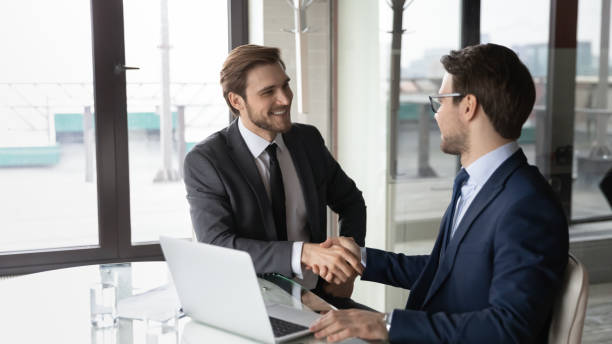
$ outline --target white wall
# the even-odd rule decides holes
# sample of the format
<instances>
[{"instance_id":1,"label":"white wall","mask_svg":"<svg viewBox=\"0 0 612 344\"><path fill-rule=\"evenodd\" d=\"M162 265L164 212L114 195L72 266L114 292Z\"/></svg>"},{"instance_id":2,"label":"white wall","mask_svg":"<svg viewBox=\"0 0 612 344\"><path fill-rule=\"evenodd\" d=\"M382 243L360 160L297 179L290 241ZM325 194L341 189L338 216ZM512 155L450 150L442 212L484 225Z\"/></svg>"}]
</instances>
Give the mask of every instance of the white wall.
<instances>
[{"instance_id":1,"label":"white wall","mask_svg":"<svg viewBox=\"0 0 612 344\"><path fill-rule=\"evenodd\" d=\"M387 126L386 93L380 89L384 75L381 71L378 12L380 4L375 0L338 0L338 160L348 174L352 177L363 192L367 207L367 225L366 246L385 249L387 234L386 225L387 193ZM357 281L353 299L381 311L385 308L385 288L381 285L369 282Z\"/></svg>"},{"instance_id":2,"label":"white wall","mask_svg":"<svg viewBox=\"0 0 612 344\"><path fill-rule=\"evenodd\" d=\"M292 107L292 121L310 124L316 126L324 137L328 146L330 145L330 86L329 82L330 68L330 44L329 25L330 17L328 0L316 0L306 9L306 23L311 28L305 36L305 41L307 48L307 66L308 92L309 96L307 106L308 114L297 113L297 97L295 51L295 34L283 31L295 29L293 10L286 0L249 0L249 37L250 43L276 47L280 48L283 60L286 64L288 76L292 79L290 85L294 93L294 99Z\"/></svg>"}]
</instances>

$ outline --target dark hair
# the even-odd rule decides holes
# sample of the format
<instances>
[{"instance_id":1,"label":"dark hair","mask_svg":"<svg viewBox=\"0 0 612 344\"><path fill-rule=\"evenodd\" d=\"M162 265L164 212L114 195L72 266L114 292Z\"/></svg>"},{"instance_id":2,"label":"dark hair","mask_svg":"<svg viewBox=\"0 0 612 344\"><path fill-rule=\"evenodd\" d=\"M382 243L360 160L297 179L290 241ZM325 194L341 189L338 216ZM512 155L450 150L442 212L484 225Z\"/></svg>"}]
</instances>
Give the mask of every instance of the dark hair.
<instances>
[{"instance_id":1,"label":"dark hair","mask_svg":"<svg viewBox=\"0 0 612 344\"><path fill-rule=\"evenodd\" d=\"M247 73L253 68L260 65L272 64L279 63L284 71L285 65L280 56L280 52L278 48L255 45L248 44L236 47L230 52L223 65L220 75L220 81L223 91L223 95L227 103L234 115L240 114L229 102L228 95L231 92L238 94L246 100L246 93L245 95Z\"/></svg>"},{"instance_id":2,"label":"dark hair","mask_svg":"<svg viewBox=\"0 0 612 344\"><path fill-rule=\"evenodd\" d=\"M454 50L441 58L441 62L447 72L453 76L453 92L474 95L491 121L494 128L502 137L509 139L516 139L520 136L522 127L532 110L535 100L535 88L531 74L515 53L509 48L494 44L470 46L460 50ZM461 98L456 98L454 102L460 102Z\"/></svg>"}]
</instances>

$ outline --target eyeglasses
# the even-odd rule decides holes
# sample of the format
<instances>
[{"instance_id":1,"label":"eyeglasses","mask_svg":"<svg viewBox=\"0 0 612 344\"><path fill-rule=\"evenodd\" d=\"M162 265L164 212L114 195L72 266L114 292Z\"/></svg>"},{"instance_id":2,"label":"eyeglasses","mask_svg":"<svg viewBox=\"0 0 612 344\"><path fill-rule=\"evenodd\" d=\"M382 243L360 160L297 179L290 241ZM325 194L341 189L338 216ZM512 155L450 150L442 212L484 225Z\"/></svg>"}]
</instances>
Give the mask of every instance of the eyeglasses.
<instances>
[{"instance_id":1,"label":"eyeglasses","mask_svg":"<svg viewBox=\"0 0 612 344\"><path fill-rule=\"evenodd\" d=\"M464 95L465 94L457 93L451 93L447 94L441 94L430 96L429 97L431 108L434 113L437 113L441 105L439 98L453 97L463 97Z\"/></svg>"}]
</instances>

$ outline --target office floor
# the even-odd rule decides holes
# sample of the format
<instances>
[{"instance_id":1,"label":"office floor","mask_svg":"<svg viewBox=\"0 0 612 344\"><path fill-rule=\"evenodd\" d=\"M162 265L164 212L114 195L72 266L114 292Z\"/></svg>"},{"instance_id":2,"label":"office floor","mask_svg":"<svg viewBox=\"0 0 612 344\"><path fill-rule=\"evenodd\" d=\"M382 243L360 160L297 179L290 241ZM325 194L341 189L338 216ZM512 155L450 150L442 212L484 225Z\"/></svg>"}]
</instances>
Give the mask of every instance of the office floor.
<instances>
[{"instance_id":1,"label":"office floor","mask_svg":"<svg viewBox=\"0 0 612 344\"><path fill-rule=\"evenodd\" d=\"M586 318L583 333L583 344L595 344L612 343L612 283L606 283L602 284L590 285Z\"/></svg>"}]
</instances>

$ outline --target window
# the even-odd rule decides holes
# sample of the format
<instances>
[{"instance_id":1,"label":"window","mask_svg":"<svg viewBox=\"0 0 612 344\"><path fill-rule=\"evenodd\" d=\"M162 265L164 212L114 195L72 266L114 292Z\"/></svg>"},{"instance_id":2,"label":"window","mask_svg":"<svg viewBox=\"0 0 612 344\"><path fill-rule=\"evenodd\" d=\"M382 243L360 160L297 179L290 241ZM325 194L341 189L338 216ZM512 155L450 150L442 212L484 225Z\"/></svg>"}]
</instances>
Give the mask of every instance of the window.
<instances>
[{"instance_id":1,"label":"window","mask_svg":"<svg viewBox=\"0 0 612 344\"><path fill-rule=\"evenodd\" d=\"M126 62L141 69L126 73L127 90L130 186L130 213L132 236L132 243L156 241L160 235L191 237L192 228L185 189L182 179L182 166L185 153L198 142L227 125L228 113L219 82L219 71L227 54L228 36L219 29L227 27L227 4L219 1L205 2L196 0L176 2L172 1L162 2L162 7L147 0L124 0L126 52Z\"/></svg>"},{"instance_id":2,"label":"window","mask_svg":"<svg viewBox=\"0 0 612 344\"><path fill-rule=\"evenodd\" d=\"M191 226L179 170L186 150L213 130L226 124L228 116L219 90L212 82L218 83L218 70L229 45L244 41L246 29L246 1L216 2L184 1L177 3L167 1L170 27L170 82L163 83L160 77L162 68L160 44L160 3L134 0L93 0L89 2L70 0L39 1L29 0L0 5L1 37L7 49L3 52L0 70L0 203L3 215L0 222L3 241L0 245L0 274L22 273L79 264L161 258L161 250L156 242L159 234L186 237L191 235ZM173 178L154 183L156 174L165 165L160 141L161 123L156 107L162 105L163 84L171 89L169 100L171 118L168 138ZM140 71L129 70L128 66L140 66ZM178 113L184 114L184 121L178 121Z\"/></svg>"},{"instance_id":3,"label":"window","mask_svg":"<svg viewBox=\"0 0 612 344\"><path fill-rule=\"evenodd\" d=\"M74 0L47 1L41 0L0 3L0 38L4 45L0 66L0 189L1 229L0 252L66 247L98 245L97 191L95 169L96 164L93 115L94 107L90 29L91 25L89 2ZM50 13L62 16L60 21Z\"/></svg>"}]
</instances>

